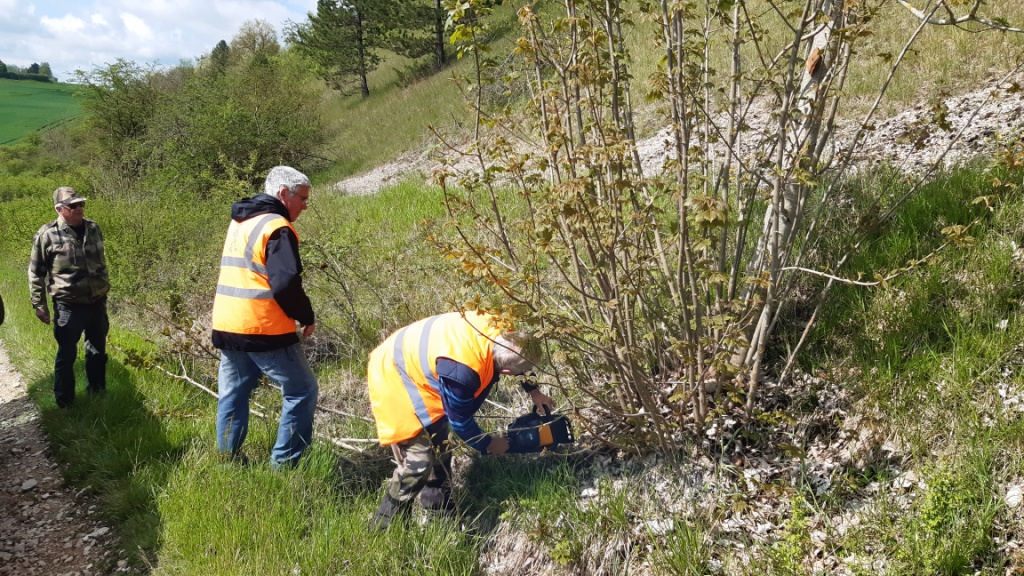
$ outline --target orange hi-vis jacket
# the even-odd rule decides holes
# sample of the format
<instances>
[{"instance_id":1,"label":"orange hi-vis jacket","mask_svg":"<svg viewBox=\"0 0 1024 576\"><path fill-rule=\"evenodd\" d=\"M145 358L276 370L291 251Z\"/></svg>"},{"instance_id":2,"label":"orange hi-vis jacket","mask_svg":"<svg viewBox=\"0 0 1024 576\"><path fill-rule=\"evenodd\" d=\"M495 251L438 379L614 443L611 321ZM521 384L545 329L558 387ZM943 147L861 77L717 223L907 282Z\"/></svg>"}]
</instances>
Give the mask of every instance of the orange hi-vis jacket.
<instances>
[{"instance_id":1,"label":"orange hi-vis jacket","mask_svg":"<svg viewBox=\"0 0 1024 576\"><path fill-rule=\"evenodd\" d=\"M381 445L386 446L413 438L423 429L445 416L441 395L441 387L436 370L436 359L443 357L464 364L479 374L481 385L475 396L479 396L490 384L494 375L493 342L503 331L493 325L491 315L469 312L465 316L456 312L429 317L412 324L391 335L370 354L368 366L369 395Z\"/></svg>"},{"instance_id":2,"label":"orange hi-vis jacket","mask_svg":"<svg viewBox=\"0 0 1024 576\"><path fill-rule=\"evenodd\" d=\"M274 298L270 288L266 267L266 250L268 239L273 232L286 226L299 238L292 225L285 217L267 212L240 222L234 220L230 223L222 255L220 273L213 308L213 330L242 334L278 335L296 332L295 320L286 315Z\"/></svg>"}]
</instances>

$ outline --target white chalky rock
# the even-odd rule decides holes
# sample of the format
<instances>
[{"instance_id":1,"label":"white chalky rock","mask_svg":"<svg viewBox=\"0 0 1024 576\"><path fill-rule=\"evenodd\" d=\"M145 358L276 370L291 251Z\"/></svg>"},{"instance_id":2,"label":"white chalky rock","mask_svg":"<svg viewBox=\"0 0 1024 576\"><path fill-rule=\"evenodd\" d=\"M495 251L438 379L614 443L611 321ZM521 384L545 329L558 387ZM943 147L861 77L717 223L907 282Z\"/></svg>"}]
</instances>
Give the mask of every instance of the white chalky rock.
<instances>
[{"instance_id":1,"label":"white chalky rock","mask_svg":"<svg viewBox=\"0 0 1024 576\"><path fill-rule=\"evenodd\" d=\"M1024 486L1017 484L1012 486L1008 489L1004 500L1009 508L1015 508L1019 507L1024 499Z\"/></svg>"}]
</instances>

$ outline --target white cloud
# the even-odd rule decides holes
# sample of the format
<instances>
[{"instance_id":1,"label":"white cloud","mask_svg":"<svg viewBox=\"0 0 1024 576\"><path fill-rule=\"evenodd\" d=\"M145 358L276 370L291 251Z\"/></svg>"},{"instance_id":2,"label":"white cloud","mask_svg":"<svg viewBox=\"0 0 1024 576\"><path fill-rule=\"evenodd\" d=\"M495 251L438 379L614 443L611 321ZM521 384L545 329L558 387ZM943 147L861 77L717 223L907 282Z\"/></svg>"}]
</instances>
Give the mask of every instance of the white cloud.
<instances>
[{"instance_id":1,"label":"white cloud","mask_svg":"<svg viewBox=\"0 0 1024 576\"><path fill-rule=\"evenodd\" d=\"M127 13L121 13L120 16L124 24L128 31L143 40L149 40L153 38L153 34L151 30L144 20L134 15Z\"/></svg>"},{"instance_id":2,"label":"white cloud","mask_svg":"<svg viewBox=\"0 0 1024 576\"><path fill-rule=\"evenodd\" d=\"M265 19L280 33L286 21L303 21L307 11L315 11L317 0L149 0L142 2L135 0L0 0L0 55L5 63L27 66L33 62L48 62L60 80L68 80L75 69L89 70L122 58L144 64L176 65L180 60L195 58L207 53L221 40L230 41L244 21L252 19Z\"/></svg>"},{"instance_id":3,"label":"white cloud","mask_svg":"<svg viewBox=\"0 0 1024 576\"><path fill-rule=\"evenodd\" d=\"M32 3L26 6L20 4L18 0L0 0L0 21L5 20L14 22L19 20L25 16L34 16L35 12L35 7Z\"/></svg>"},{"instance_id":4,"label":"white cloud","mask_svg":"<svg viewBox=\"0 0 1024 576\"><path fill-rule=\"evenodd\" d=\"M54 34L58 34L70 32L76 32L84 28L85 22L81 19L70 14L67 14L61 18L56 19L44 16L40 20L42 25Z\"/></svg>"}]
</instances>

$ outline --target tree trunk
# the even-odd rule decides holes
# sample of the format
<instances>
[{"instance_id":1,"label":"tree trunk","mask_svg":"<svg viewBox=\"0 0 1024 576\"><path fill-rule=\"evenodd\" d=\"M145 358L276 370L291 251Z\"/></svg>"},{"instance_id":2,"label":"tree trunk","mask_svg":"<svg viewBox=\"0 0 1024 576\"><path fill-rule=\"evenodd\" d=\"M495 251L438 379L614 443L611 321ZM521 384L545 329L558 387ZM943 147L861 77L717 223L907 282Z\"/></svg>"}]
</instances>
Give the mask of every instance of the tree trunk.
<instances>
[{"instance_id":1,"label":"tree trunk","mask_svg":"<svg viewBox=\"0 0 1024 576\"><path fill-rule=\"evenodd\" d=\"M437 70L441 70L446 64L446 54L444 33L445 15L446 13L441 4L441 0L435 0L435 66Z\"/></svg>"},{"instance_id":2,"label":"tree trunk","mask_svg":"<svg viewBox=\"0 0 1024 576\"><path fill-rule=\"evenodd\" d=\"M369 94L367 79L367 68L366 59L367 55L364 36L364 22L362 12L356 11L356 35L359 63L359 72L361 93L363 97L367 97Z\"/></svg>"},{"instance_id":3,"label":"tree trunk","mask_svg":"<svg viewBox=\"0 0 1024 576\"><path fill-rule=\"evenodd\" d=\"M791 131L782 127L783 140L780 144L782 173L776 183L775 200L766 211L756 254L749 271L752 276L768 272L768 284L758 321L748 329L748 349L733 359L736 364L750 369L746 407L749 412L752 408L761 374L766 341L771 333L776 315L772 312L777 305L780 276L779 269L787 264L809 189L800 180L789 176L794 170L805 169L812 170L818 160L812 156L820 149L813 141L818 135L822 119L820 113L823 95L817 89L826 74L833 59L828 50L834 27L840 26L844 0L821 0L817 10L829 17L830 22L820 28L806 48L798 91L787 96L788 103L784 104L783 121L787 123L786 111L798 115L798 122Z\"/></svg>"}]
</instances>

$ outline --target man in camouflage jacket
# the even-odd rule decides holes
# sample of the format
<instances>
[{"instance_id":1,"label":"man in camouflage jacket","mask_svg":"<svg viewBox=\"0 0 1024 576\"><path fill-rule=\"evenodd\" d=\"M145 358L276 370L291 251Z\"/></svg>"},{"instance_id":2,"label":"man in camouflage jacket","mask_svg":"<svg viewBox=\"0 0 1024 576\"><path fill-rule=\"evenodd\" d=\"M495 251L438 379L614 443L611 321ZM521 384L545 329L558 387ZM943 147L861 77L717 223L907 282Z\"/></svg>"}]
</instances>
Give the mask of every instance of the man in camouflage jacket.
<instances>
[{"instance_id":1,"label":"man in camouflage jacket","mask_svg":"<svg viewBox=\"0 0 1024 576\"><path fill-rule=\"evenodd\" d=\"M59 218L39 228L35 236L28 271L31 302L40 321L50 325L51 318L46 301L47 291L54 302L53 332L58 345L54 368L54 392L58 407L71 407L75 398L75 382L73 368L77 355L78 342L85 333L87 389L89 393L105 392L106 340L109 329L106 302L110 286L104 255L103 237L95 221L84 218L85 200L69 187L60 187L54 193L54 206Z\"/></svg>"}]
</instances>

